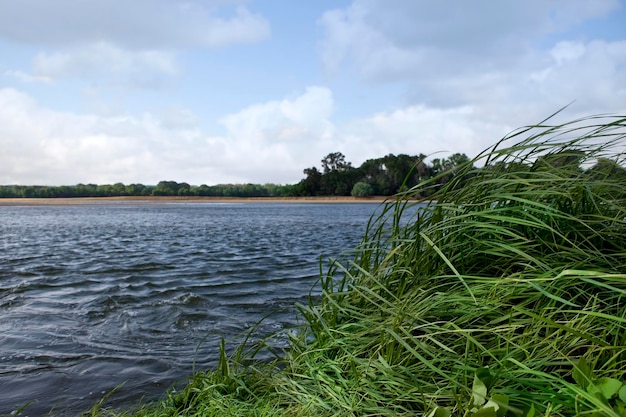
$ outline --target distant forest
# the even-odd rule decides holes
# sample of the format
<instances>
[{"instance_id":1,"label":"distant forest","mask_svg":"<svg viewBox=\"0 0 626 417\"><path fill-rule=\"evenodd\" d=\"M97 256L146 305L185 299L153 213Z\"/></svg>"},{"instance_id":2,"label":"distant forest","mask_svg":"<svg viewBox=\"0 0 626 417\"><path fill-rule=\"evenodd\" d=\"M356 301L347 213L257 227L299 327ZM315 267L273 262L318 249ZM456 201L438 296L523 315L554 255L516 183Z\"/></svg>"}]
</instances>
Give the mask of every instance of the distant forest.
<instances>
[{"instance_id":1,"label":"distant forest","mask_svg":"<svg viewBox=\"0 0 626 417\"><path fill-rule=\"evenodd\" d=\"M319 196L352 196L357 197L380 196L390 196L410 188L425 180L432 179L435 187L446 182L455 175L456 168L470 161L465 154L456 153L446 158L436 158L427 164L425 155L390 154L381 158L367 160L357 168L347 161L341 151L329 154L321 160L321 170L315 167L304 169L305 178L295 184L288 185L268 184L223 184L210 186L204 185L195 186L184 182L162 181L155 185L129 184L118 183L110 185L82 184L67 186L33 186L11 185L0 186L0 198L53 198L147 196L276 197ZM583 172L579 165L580 154L557 155L542 158L530 165L520 164L520 173L528 169L537 169L543 164L573 167L577 171L591 175L608 175L612 177L626 177L626 169L616 162L606 159L600 159L594 166ZM429 197L427 189L421 197Z\"/></svg>"}]
</instances>

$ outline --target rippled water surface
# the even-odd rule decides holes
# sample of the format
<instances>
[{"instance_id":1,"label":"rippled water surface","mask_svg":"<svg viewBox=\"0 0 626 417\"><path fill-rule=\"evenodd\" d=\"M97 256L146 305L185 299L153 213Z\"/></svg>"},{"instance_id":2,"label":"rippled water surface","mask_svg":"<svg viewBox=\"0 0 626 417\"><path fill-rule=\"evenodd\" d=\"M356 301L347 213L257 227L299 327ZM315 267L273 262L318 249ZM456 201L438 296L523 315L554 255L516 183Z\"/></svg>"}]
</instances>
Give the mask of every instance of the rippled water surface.
<instances>
[{"instance_id":1,"label":"rippled water surface","mask_svg":"<svg viewBox=\"0 0 626 417\"><path fill-rule=\"evenodd\" d=\"M0 416L32 400L24 415L40 415L54 409L53 415L75 415L96 403L104 394L124 382L124 386L111 397L114 405L126 407L141 399L159 398L173 383L183 380L194 368L214 367L221 337L232 338L271 312L276 312L263 322L261 331L268 333L290 327L298 321L293 305L305 300L318 276L320 255L325 260L357 245L377 204L291 204L269 203L247 204L102 204L60 206L0 207Z\"/></svg>"}]
</instances>

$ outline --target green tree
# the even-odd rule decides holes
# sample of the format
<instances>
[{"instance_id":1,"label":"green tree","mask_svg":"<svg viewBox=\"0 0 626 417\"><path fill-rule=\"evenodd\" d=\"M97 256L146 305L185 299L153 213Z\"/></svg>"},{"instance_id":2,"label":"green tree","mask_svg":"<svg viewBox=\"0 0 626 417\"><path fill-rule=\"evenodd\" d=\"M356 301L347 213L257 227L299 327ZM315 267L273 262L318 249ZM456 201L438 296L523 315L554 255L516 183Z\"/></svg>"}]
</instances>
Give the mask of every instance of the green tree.
<instances>
[{"instance_id":1,"label":"green tree","mask_svg":"<svg viewBox=\"0 0 626 417\"><path fill-rule=\"evenodd\" d=\"M344 171L352 168L351 164L350 162L346 162L345 157L341 152L333 152L324 157L321 162L322 162L323 174L335 171Z\"/></svg>"},{"instance_id":2,"label":"green tree","mask_svg":"<svg viewBox=\"0 0 626 417\"><path fill-rule=\"evenodd\" d=\"M409 188L417 184L419 176L418 174L417 167L421 160L416 156L412 156L405 154L393 155L395 154L389 154L382 159L385 175L387 178L385 182L388 188L381 190L383 195L389 195L394 194L399 191L401 187Z\"/></svg>"},{"instance_id":3,"label":"green tree","mask_svg":"<svg viewBox=\"0 0 626 417\"><path fill-rule=\"evenodd\" d=\"M367 197L373 195L373 187L369 184L365 182L357 182L353 187L351 191L351 195L354 197Z\"/></svg>"},{"instance_id":4,"label":"green tree","mask_svg":"<svg viewBox=\"0 0 626 417\"><path fill-rule=\"evenodd\" d=\"M320 181L320 193L323 195L330 195L345 196L350 195L353 186L358 181L359 171L352 167L351 163L346 161L344 155L340 152L335 152L329 154L321 160L323 172Z\"/></svg>"},{"instance_id":5,"label":"green tree","mask_svg":"<svg viewBox=\"0 0 626 417\"><path fill-rule=\"evenodd\" d=\"M583 171L580 167L581 161L585 155L583 151L571 149L571 150L551 152L541 156L535 161L534 167L543 170L549 170L552 168L562 168L570 170L574 173L580 173Z\"/></svg>"},{"instance_id":6,"label":"green tree","mask_svg":"<svg viewBox=\"0 0 626 417\"><path fill-rule=\"evenodd\" d=\"M191 187L188 183L182 182L184 183L179 183L176 188L176 194L179 196L186 196L191 195Z\"/></svg>"},{"instance_id":7,"label":"green tree","mask_svg":"<svg viewBox=\"0 0 626 417\"><path fill-rule=\"evenodd\" d=\"M125 187L125 190L127 195L136 196L144 196L148 194L148 191L146 186L142 184L130 184Z\"/></svg>"},{"instance_id":8,"label":"green tree","mask_svg":"<svg viewBox=\"0 0 626 417\"><path fill-rule=\"evenodd\" d=\"M126 186L122 183L114 183L112 187L111 192L113 196L123 196L127 195L126 190Z\"/></svg>"},{"instance_id":9,"label":"green tree","mask_svg":"<svg viewBox=\"0 0 626 417\"><path fill-rule=\"evenodd\" d=\"M436 178L436 182L441 185L447 183L456 173L460 167L469 162L469 159L466 154L456 153L447 158L436 158L432 160L431 171L431 176Z\"/></svg>"},{"instance_id":10,"label":"green tree","mask_svg":"<svg viewBox=\"0 0 626 417\"><path fill-rule=\"evenodd\" d=\"M317 168L313 167L311 168L307 168L303 171L306 176L299 184L299 195L310 196L318 195L321 190L321 181L322 175Z\"/></svg>"},{"instance_id":11,"label":"green tree","mask_svg":"<svg viewBox=\"0 0 626 417\"><path fill-rule=\"evenodd\" d=\"M155 188L152 193L155 196L174 196L178 195L178 190L179 186L177 182L173 181L160 181Z\"/></svg>"},{"instance_id":12,"label":"green tree","mask_svg":"<svg viewBox=\"0 0 626 417\"><path fill-rule=\"evenodd\" d=\"M605 158L598 158L597 163L586 172L591 178L596 179L608 179L618 181L622 181L626 179L626 168L622 167L617 161L611 159Z\"/></svg>"}]
</instances>

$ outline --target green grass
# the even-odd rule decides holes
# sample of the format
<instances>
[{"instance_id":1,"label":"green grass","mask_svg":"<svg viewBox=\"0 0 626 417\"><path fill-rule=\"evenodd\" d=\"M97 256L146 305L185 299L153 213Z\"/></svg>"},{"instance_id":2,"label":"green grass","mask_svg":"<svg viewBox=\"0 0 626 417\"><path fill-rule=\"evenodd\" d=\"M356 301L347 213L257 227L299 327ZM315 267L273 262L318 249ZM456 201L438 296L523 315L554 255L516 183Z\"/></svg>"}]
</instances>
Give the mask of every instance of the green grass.
<instances>
[{"instance_id":1,"label":"green grass","mask_svg":"<svg viewBox=\"0 0 626 417\"><path fill-rule=\"evenodd\" d=\"M242 346L228 357L224 352L217 369L193 375L182 392L171 391L162 401L122 415L95 407L90 415L165 416L543 416L626 416L626 181L619 166L624 159L625 117L591 117L552 127L546 123L516 131L466 165L457 168L451 181L440 187L436 178L409 190L383 206L382 214L370 221L365 238L349 261L335 262L321 276L322 298L299 307L305 322L299 332L291 334L289 349L270 363L254 363L254 353L263 345ZM611 170L589 170L600 157L618 162ZM428 189L435 202L419 206L413 198Z\"/></svg>"}]
</instances>

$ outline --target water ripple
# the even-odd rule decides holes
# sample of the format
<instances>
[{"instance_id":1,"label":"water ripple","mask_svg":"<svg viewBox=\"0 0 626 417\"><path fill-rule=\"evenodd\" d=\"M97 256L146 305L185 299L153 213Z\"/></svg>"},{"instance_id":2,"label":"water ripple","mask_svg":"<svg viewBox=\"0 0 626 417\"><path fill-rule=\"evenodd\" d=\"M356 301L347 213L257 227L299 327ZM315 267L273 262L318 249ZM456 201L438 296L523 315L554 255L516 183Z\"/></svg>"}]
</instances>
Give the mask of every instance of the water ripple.
<instances>
[{"instance_id":1,"label":"water ripple","mask_svg":"<svg viewBox=\"0 0 626 417\"><path fill-rule=\"evenodd\" d=\"M9 413L16 407L36 399L27 410L30 415L44 414L54 407L53 415L74 415L94 404L105 393L124 382L124 389L112 396L115 405L124 405L142 398L158 398L168 386L185 378L195 367L214 367L220 338L232 339L272 312L259 329L268 334L293 326L297 320L294 303L304 301L319 274L319 257L334 256L357 245L375 205L301 205L293 204L197 205L121 205L117 206L0 207L0 390L0 415Z\"/></svg>"}]
</instances>

